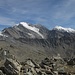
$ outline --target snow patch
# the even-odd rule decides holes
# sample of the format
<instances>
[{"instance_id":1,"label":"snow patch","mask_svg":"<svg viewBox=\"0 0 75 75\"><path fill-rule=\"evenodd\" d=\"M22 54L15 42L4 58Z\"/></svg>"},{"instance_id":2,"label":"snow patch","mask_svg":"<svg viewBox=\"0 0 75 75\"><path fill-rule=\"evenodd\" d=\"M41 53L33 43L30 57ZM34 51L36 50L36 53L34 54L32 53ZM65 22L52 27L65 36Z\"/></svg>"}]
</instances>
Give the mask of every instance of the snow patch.
<instances>
[{"instance_id":1,"label":"snow patch","mask_svg":"<svg viewBox=\"0 0 75 75\"><path fill-rule=\"evenodd\" d=\"M2 32L0 30L0 36L3 36Z\"/></svg>"},{"instance_id":2,"label":"snow patch","mask_svg":"<svg viewBox=\"0 0 75 75\"><path fill-rule=\"evenodd\" d=\"M29 33L28 34L31 38L35 38L35 36L33 34Z\"/></svg>"},{"instance_id":3,"label":"snow patch","mask_svg":"<svg viewBox=\"0 0 75 75\"><path fill-rule=\"evenodd\" d=\"M28 23L24 22L20 22L20 24L24 26L24 27L37 33L38 34L44 39L44 37L39 31L39 29L33 26L28 25Z\"/></svg>"},{"instance_id":4,"label":"snow patch","mask_svg":"<svg viewBox=\"0 0 75 75\"><path fill-rule=\"evenodd\" d=\"M0 32L0 36L7 37L9 36L2 34L1 30Z\"/></svg>"},{"instance_id":5,"label":"snow patch","mask_svg":"<svg viewBox=\"0 0 75 75\"><path fill-rule=\"evenodd\" d=\"M57 26L53 29L55 30L64 31L74 33L75 31L74 29L70 28L66 28L59 26Z\"/></svg>"}]
</instances>

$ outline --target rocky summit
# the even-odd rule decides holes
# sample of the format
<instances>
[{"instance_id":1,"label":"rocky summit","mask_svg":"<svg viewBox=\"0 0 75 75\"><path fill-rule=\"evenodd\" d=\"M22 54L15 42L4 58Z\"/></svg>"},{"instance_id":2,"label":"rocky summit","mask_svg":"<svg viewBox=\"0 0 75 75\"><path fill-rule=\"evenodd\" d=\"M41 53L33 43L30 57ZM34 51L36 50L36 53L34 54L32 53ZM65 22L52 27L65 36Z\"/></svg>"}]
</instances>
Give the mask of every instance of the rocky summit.
<instances>
[{"instance_id":1,"label":"rocky summit","mask_svg":"<svg viewBox=\"0 0 75 75\"><path fill-rule=\"evenodd\" d=\"M39 63L45 58L50 58L54 56L57 56L58 54L62 57L61 58L65 59L63 58L70 59L74 59L75 57L75 30L71 28L64 28L60 26L57 26L51 30L50 30L43 26L39 24L35 24L35 25L28 23L24 22L20 22L20 23L13 26L14 27L9 27L4 29L1 31L0 32L0 57L1 63L0 61L0 66L1 66L5 65L2 63L5 62L5 61L9 63L8 59L6 58L11 58L16 57L17 60L21 62L23 62L27 59L29 59L29 58L33 60L34 62ZM17 71L18 70L14 69L14 72L17 73ZM7 67L5 67L7 70L8 65ZM13 65L15 66L14 63ZM36 75L35 73L34 75ZM11 71L12 73L12 70Z\"/></svg>"}]
</instances>

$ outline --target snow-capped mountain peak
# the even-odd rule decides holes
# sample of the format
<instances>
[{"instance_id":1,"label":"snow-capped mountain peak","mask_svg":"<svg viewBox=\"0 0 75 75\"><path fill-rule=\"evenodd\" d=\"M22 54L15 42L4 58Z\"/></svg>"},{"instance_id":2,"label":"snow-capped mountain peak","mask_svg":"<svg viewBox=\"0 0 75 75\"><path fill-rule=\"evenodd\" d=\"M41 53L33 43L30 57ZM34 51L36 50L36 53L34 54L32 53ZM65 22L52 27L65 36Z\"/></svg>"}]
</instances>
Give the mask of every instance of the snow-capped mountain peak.
<instances>
[{"instance_id":1,"label":"snow-capped mountain peak","mask_svg":"<svg viewBox=\"0 0 75 75\"><path fill-rule=\"evenodd\" d=\"M39 29L33 26L30 26L28 23L24 22L20 22L20 24L24 26L26 28L36 32L37 31L39 31Z\"/></svg>"},{"instance_id":2,"label":"snow-capped mountain peak","mask_svg":"<svg viewBox=\"0 0 75 75\"><path fill-rule=\"evenodd\" d=\"M32 26L25 22L20 22L21 25L26 28L37 33L38 34L44 39L44 36L39 32L39 28L38 28L34 26Z\"/></svg>"},{"instance_id":3,"label":"snow-capped mountain peak","mask_svg":"<svg viewBox=\"0 0 75 75\"><path fill-rule=\"evenodd\" d=\"M69 32L74 33L75 31L74 29L70 28L66 28L59 26L57 26L52 30L56 30Z\"/></svg>"}]
</instances>

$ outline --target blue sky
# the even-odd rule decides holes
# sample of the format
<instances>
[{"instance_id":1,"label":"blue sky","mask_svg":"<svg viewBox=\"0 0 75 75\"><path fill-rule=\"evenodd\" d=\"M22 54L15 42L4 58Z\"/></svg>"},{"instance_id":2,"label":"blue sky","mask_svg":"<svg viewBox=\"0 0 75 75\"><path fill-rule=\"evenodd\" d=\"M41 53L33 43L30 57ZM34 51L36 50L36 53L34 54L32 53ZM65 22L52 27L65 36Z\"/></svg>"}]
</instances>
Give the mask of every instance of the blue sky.
<instances>
[{"instance_id":1,"label":"blue sky","mask_svg":"<svg viewBox=\"0 0 75 75\"><path fill-rule=\"evenodd\" d=\"M32 24L41 24L50 29L53 28L58 25L65 27L70 27L75 29L75 0L0 0L0 30L1 30L6 27L12 26L22 21L28 22Z\"/></svg>"}]
</instances>

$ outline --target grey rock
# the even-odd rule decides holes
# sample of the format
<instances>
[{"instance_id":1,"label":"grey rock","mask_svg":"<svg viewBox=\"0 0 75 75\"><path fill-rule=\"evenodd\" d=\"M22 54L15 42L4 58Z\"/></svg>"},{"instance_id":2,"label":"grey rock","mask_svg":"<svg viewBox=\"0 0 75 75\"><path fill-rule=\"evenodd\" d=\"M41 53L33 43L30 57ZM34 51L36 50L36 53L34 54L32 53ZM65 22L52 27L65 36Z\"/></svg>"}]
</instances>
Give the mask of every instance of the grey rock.
<instances>
[{"instance_id":1,"label":"grey rock","mask_svg":"<svg viewBox=\"0 0 75 75\"><path fill-rule=\"evenodd\" d=\"M19 75L21 67L22 67L16 60L10 59L6 59L5 64L4 62L5 73L8 75L8 74L13 75Z\"/></svg>"},{"instance_id":2,"label":"grey rock","mask_svg":"<svg viewBox=\"0 0 75 75\"><path fill-rule=\"evenodd\" d=\"M5 75L1 70L0 71L0 75Z\"/></svg>"}]
</instances>

